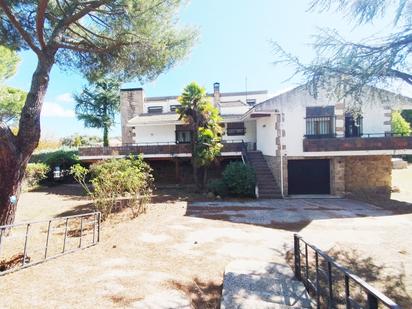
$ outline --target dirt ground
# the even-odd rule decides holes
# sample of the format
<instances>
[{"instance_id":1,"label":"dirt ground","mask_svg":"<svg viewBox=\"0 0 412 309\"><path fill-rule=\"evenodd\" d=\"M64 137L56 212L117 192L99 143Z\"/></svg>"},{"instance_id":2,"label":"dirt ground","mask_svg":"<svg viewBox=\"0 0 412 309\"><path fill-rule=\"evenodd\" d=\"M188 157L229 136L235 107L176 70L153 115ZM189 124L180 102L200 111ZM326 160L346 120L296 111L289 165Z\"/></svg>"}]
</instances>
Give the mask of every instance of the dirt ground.
<instances>
[{"instance_id":1,"label":"dirt ground","mask_svg":"<svg viewBox=\"0 0 412 309\"><path fill-rule=\"evenodd\" d=\"M184 193L174 190L159 190L146 214L132 220L128 219L127 213L116 215L103 225L102 242L98 245L0 278L0 308L218 308L225 265L234 260L247 259L285 263L286 252L291 249L293 242L293 233L297 232L320 248L328 251L341 262L407 308L412 307L412 240L409 235L412 228L412 211L394 212L361 202L341 199L321 199L256 201L189 201ZM21 221L75 214L90 210L89 201L82 196L77 186L64 186L23 194L18 208L17 221ZM412 167L407 170L394 170L394 183L399 181L400 192L393 196L406 206L411 194Z\"/></svg>"}]
</instances>

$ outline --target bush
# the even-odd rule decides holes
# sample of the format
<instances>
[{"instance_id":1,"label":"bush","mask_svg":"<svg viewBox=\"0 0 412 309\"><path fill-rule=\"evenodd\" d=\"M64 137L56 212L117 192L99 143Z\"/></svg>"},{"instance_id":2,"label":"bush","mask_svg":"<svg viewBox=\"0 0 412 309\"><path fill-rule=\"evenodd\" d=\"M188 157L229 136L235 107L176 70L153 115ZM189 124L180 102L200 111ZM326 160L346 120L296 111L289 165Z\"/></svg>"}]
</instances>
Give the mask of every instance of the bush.
<instances>
[{"instance_id":1,"label":"bush","mask_svg":"<svg viewBox=\"0 0 412 309\"><path fill-rule=\"evenodd\" d=\"M56 151L44 152L36 153L31 157L30 162L35 163L45 163L53 170L55 166L60 166L61 169L70 169L70 167L78 163L79 163L78 151L74 150L67 150L61 149Z\"/></svg>"},{"instance_id":2,"label":"bush","mask_svg":"<svg viewBox=\"0 0 412 309\"><path fill-rule=\"evenodd\" d=\"M208 189L216 195L225 196L255 197L255 188L256 182L255 173L252 167L246 165L241 162L230 162L223 172L223 178L209 181L208 185Z\"/></svg>"},{"instance_id":3,"label":"bush","mask_svg":"<svg viewBox=\"0 0 412 309\"><path fill-rule=\"evenodd\" d=\"M392 113L392 132L397 134L404 135L408 135L411 133L411 129L410 125L402 116L400 112L396 111Z\"/></svg>"},{"instance_id":4,"label":"bush","mask_svg":"<svg viewBox=\"0 0 412 309\"><path fill-rule=\"evenodd\" d=\"M208 182L208 190L216 195L223 196L227 196L228 194L228 190L226 185L223 180L224 179L213 179Z\"/></svg>"},{"instance_id":5,"label":"bush","mask_svg":"<svg viewBox=\"0 0 412 309\"><path fill-rule=\"evenodd\" d=\"M88 170L78 164L71 167L71 173L76 180L81 184L86 191L94 200L96 209L101 212L104 220L112 212L118 198L128 198L127 206L131 207L133 218L145 210L145 205L150 199L153 187L153 181L152 170L148 164L144 162L141 156L137 157L131 157L124 159L112 159L93 164ZM92 191L89 190L85 179L88 174L90 174L93 187Z\"/></svg>"},{"instance_id":6,"label":"bush","mask_svg":"<svg viewBox=\"0 0 412 309\"><path fill-rule=\"evenodd\" d=\"M50 170L49 166L43 163L29 163L26 168L25 175L25 182L29 188L31 187L35 187L39 184L41 180L43 180L47 178L47 174Z\"/></svg>"},{"instance_id":7,"label":"bush","mask_svg":"<svg viewBox=\"0 0 412 309\"><path fill-rule=\"evenodd\" d=\"M225 169L223 173L223 181L227 187L229 195L244 196L255 196L255 188L256 182L255 173L252 167L246 165L241 162L231 162Z\"/></svg>"}]
</instances>

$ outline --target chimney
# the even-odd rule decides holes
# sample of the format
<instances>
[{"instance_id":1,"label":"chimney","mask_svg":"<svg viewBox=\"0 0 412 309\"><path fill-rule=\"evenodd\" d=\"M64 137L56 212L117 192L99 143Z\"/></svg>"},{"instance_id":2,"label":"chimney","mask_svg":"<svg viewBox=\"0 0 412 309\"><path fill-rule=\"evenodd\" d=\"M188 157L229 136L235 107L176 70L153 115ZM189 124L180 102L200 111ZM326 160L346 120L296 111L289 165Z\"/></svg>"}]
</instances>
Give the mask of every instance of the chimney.
<instances>
[{"instance_id":1,"label":"chimney","mask_svg":"<svg viewBox=\"0 0 412 309\"><path fill-rule=\"evenodd\" d=\"M217 106L217 105L220 101L220 83L216 82L213 84L214 94L214 105Z\"/></svg>"},{"instance_id":2,"label":"chimney","mask_svg":"<svg viewBox=\"0 0 412 309\"><path fill-rule=\"evenodd\" d=\"M143 113L144 96L144 92L143 88L135 88L131 89L120 89L120 114L121 118L122 138L122 145L130 144L135 142L135 133L132 127L127 127L127 122L131 119Z\"/></svg>"}]
</instances>

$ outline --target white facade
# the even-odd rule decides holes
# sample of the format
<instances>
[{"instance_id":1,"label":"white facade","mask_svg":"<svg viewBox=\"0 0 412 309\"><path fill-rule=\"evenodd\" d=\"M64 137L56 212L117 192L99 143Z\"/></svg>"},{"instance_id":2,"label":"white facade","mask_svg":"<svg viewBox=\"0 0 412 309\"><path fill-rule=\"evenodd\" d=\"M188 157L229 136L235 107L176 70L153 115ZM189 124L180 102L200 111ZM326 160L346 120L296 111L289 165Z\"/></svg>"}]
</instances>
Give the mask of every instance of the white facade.
<instances>
[{"instance_id":1,"label":"white facade","mask_svg":"<svg viewBox=\"0 0 412 309\"><path fill-rule=\"evenodd\" d=\"M252 144L266 156L278 156L299 157L380 154L399 154L412 153L411 149L399 150L395 151L390 149L363 151L305 152L303 148L307 127L306 120L308 107L333 107L333 113L335 129L333 133L339 138L345 136L344 128L345 116L348 106L352 106L350 101L340 102L322 91L315 100L302 85L270 98L267 91L263 91L231 93L215 93L209 95L212 102L219 108L225 126L222 141L239 142L243 141ZM176 143L176 126L183 124L171 107L179 104L176 96L144 98L143 91L139 90L142 94L143 107L135 110L142 110L143 114L130 115L127 123L122 125L127 126L132 136L132 142L137 144L158 143ZM382 136L391 131L391 96L396 97L396 106L399 107L399 96L390 93L385 101L381 101L377 98L372 96L364 98L361 112L363 119L362 124L364 137L373 136ZM241 135L228 135L228 124L234 122L244 122L245 133ZM155 113L150 113L150 108L161 107L163 111ZM411 104L410 100L404 103Z\"/></svg>"}]
</instances>

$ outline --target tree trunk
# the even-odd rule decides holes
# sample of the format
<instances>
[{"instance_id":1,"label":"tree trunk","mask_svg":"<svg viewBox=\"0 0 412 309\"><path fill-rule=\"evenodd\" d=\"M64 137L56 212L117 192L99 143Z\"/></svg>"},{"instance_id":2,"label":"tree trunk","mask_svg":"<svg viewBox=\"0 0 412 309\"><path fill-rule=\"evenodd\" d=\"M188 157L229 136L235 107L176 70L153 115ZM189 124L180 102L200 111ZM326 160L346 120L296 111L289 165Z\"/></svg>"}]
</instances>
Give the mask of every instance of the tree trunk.
<instances>
[{"instance_id":1,"label":"tree trunk","mask_svg":"<svg viewBox=\"0 0 412 309\"><path fill-rule=\"evenodd\" d=\"M203 171L203 187L204 191L206 189L207 191L207 187L208 173L208 166L204 166Z\"/></svg>"},{"instance_id":2,"label":"tree trunk","mask_svg":"<svg viewBox=\"0 0 412 309\"><path fill-rule=\"evenodd\" d=\"M104 126L103 131L103 145L104 147L108 147L109 146L108 131L108 127L106 126Z\"/></svg>"},{"instance_id":3,"label":"tree trunk","mask_svg":"<svg viewBox=\"0 0 412 309\"><path fill-rule=\"evenodd\" d=\"M46 60L39 60L36 70L33 75L32 80L31 87L21 114L19 125L19 131L16 137L5 125L0 124L0 225L13 224L21 189L21 185L26 167L32 153L37 146L40 138L40 112L47 89L49 81L49 74L54 61L54 53Z\"/></svg>"}]
</instances>

